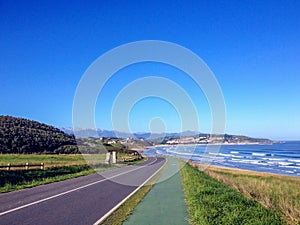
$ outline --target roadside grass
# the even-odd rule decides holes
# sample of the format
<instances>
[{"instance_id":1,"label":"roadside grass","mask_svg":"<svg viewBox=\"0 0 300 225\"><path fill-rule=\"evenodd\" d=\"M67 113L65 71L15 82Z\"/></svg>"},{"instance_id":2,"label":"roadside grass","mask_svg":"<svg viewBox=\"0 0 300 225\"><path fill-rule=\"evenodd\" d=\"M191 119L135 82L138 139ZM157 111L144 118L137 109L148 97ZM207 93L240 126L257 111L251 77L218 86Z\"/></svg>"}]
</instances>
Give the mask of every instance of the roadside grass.
<instances>
[{"instance_id":1,"label":"roadside grass","mask_svg":"<svg viewBox=\"0 0 300 225\"><path fill-rule=\"evenodd\" d=\"M133 165L138 164L148 159L144 157L145 158L138 159L132 160L134 161L122 162L122 163L126 165Z\"/></svg>"},{"instance_id":2,"label":"roadside grass","mask_svg":"<svg viewBox=\"0 0 300 225\"><path fill-rule=\"evenodd\" d=\"M300 224L300 178L298 177L279 175L268 173L231 169L210 166L205 172L212 177L232 187L249 198L254 200L260 203L266 207L280 212L285 223L290 224ZM193 165L201 168L201 165L193 163Z\"/></svg>"},{"instance_id":3,"label":"roadside grass","mask_svg":"<svg viewBox=\"0 0 300 225\"><path fill-rule=\"evenodd\" d=\"M188 164L186 164L181 170L181 174L184 191L190 215L190 223L195 225L199 224L203 225L208 224L238 224L236 225L245 224L264 224L269 225L282 224L281 218L276 211L266 208L253 200L247 198L242 194L223 183L213 178L196 168Z\"/></svg>"},{"instance_id":4,"label":"roadside grass","mask_svg":"<svg viewBox=\"0 0 300 225\"><path fill-rule=\"evenodd\" d=\"M27 163L34 164L43 162L45 166L44 170L34 169L24 170L24 168L12 168L13 170L8 171L4 169L0 170L0 193L8 192L50 183L64 180L81 176L88 175L93 173L116 168L122 166L121 164L113 165L108 166L104 164L105 154L88 154L80 155L82 154L71 155L67 154L55 155L40 155L36 154L26 155L8 154L0 155L0 165L6 165L9 163L14 164L23 164ZM136 160L132 162L122 163L125 165L137 164L145 160L145 159Z\"/></svg>"},{"instance_id":5,"label":"roadside grass","mask_svg":"<svg viewBox=\"0 0 300 225\"><path fill-rule=\"evenodd\" d=\"M9 163L14 164L24 164L28 162L33 164L38 163L43 163L45 164L45 168L56 167L64 166L77 165L86 165L87 163L84 158L83 155L79 154L58 154L60 155L52 154L1 154L0 157L0 165L5 166Z\"/></svg>"},{"instance_id":6,"label":"roadside grass","mask_svg":"<svg viewBox=\"0 0 300 225\"><path fill-rule=\"evenodd\" d=\"M58 154L60 155L52 154L0 154L0 166L5 166L9 163L14 164L23 164L27 163L35 164L44 163L46 168L66 166L75 165L95 165L104 164L105 160L106 154ZM139 161L138 156L134 156L127 154L122 153L118 153L118 159L133 159L133 162L124 162L124 164L128 165L139 163L146 159L140 160Z\"/></svg>"},{"instance_id":7,"label":"roadside grass","mask_svg":"<svg viewBox=\"0 0 300 225\"><path fill-rule=\"evenodd\" d=\"M100 224L102 225L121 225L131 214L135 208L152 188L158 180L167 166L167 164L165 164L165 166L154 176L142 187L126 201L108 217Z\"/></svg>"},{"instance_id":8,"label":"roadside grass","mask_svg":"<svg viewBox=\"0 0 300 225\"><path fill-rule=\"evenodd\" d=\"M65 166L67 167L51 168L43 170L31 170L23 171L19 170L13 171L0 171L0 193L3 193L22 189L55 182L77 177L95 173L94 170L87 166Z\"/></svg>"},{"instance_id":9,"label":"roadside grass","mask_svg":"<svg viewBox=\"0 0 300 225\"><path fill-rule=\"evenodd\" d=\"M33 169L35 170L24 170L6 171L0 170L0 193L3 193L22 189L55 182L87 175L106 170L116 168L115 166L111 166L99 165L95 167L91 168L91 167L87 165L78 166L74 166L54 167L43 170Z\"/></svg>"},{"instance_id":10,"label":"roadside grass","mask_svg":"<svg viewBox=\"0 0 300 225\"><path fill-rule=\"evenodd\" d=\"M26 163L33 164L37 164L44 163L44 170L37 169L37 168L26 170L23 168L11 168L12 170L8 171L3 168L0 172L0 193L8 192L36 186L40 185L77 177L90 174L94 172L88 165L81 154L63 154L59 155L45 154L0 154L0 165L6 166L9 163L15 165L23 165Z\"/></svg>"}]
</instances>

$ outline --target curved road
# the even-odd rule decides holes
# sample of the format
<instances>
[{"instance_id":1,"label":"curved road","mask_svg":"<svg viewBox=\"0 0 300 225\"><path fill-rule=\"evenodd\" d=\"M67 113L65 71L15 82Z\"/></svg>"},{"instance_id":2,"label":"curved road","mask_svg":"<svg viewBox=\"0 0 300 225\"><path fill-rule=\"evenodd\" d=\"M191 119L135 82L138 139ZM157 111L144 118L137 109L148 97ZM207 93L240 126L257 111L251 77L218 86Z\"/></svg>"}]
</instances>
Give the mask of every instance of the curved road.
<instances>
[{"instance_id":1,"label":"curved road","mask_svg":"<svg viewBox=\"0 0 300 225\"><path fill-rule=\"evenodd\" d=\"M128 166L95 174L50 184L8 193L0 194L0 225L27 224L74 224L81 225L94 224L106 215L117 205L160 169L164 164L166 160L162 158L149 157L147 161L133 166Z\"/></svg>"}]
</instances>

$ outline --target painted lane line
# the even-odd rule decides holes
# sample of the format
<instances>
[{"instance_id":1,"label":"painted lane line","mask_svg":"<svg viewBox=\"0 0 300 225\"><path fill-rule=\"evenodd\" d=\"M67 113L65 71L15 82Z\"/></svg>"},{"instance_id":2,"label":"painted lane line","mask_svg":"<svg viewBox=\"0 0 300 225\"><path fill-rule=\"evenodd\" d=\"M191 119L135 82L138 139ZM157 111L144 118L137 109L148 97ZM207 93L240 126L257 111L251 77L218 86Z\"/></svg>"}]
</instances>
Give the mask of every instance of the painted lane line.
<instances>
[{"instance_id":1,"label":"painted lane line","mask_svg":"<svg viewBox=\"0 0 300 225\"><path fill-rule=\"evenodd\" d=\"M105 181L122 175L126 174L144 167L148 166L157 161L157 158L155 158L155 161L149 163L143 166L140 166L132 170L126 171L122 173L115 175L112 176L99 181L93 182L80 187L76 188L51 196L37 201L20 206L10 210L5 211L0 213L0 216L7 214L11 212L16 211L23 208L29 207L29 206L37 204L54 198L82 189Z\"/></svg>"},{"instance_id":2,"label":"painted lane line","mask_svg":"<svg viewBox=\"0 0 300 225\"><path fill-rule=\"evenodd\" d=\"M165 159L165 161L163 165L153 174L142 184L138 187L125 198L121 201L108 212L93 224L93 225L97 225L104 221L106 218L118 208L133 195L143 186L153 177L164 167L167 162L167 159Z\"/></svg>"},{"instance_id":3,"label":"painted lane line","mask_svg":"<svg viewBox=\"0 0 300 225\"><path fill-rule=\"evenodd\" d=\"M144 165L145 166L139 166L136 168L132 170L121 173L102 180L90 183L83 186L66 191L49 197L26 204L25 205L14 208L0 213L0 216L16 211L33 205L53 199L58 197L75 191L80 190L85 188L105 181L122 175L129 173L134 171L145 167L157 161L157 158L155 158L155 161L149 163Z\"/></svg>"}]
</instances>

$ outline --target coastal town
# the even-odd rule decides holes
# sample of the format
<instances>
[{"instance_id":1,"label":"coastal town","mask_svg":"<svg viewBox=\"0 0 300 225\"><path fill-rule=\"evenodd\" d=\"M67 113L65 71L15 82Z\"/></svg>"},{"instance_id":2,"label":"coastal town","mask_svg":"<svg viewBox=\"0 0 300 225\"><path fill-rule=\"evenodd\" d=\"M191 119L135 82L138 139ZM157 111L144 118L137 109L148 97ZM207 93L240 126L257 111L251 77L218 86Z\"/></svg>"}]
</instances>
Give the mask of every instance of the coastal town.
<instances>
[{"instance_id":1,"label":"coastal town","mask_svg":"<svg viewBox=\"0 0 300 225\"><path fill-rule=\"evenodd\" d=\"M273 143L273 141L268 139L256 138L252 138L247 136L237 135L227 135L229 134L221 135L215 135L201 134L196 136L178 137L169 137L165 139L168 139L164 141L164 144L174 145L179 144L269 144Z\"/></svg>"}]
</instances>

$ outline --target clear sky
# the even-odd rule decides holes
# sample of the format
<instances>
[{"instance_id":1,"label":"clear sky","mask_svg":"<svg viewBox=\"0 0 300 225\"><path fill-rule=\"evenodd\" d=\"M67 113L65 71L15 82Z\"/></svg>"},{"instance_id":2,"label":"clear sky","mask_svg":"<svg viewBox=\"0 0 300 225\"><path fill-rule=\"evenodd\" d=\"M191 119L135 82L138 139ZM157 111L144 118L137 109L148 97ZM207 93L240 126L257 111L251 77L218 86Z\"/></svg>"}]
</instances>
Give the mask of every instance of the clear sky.
<instances>
[{"instance_id":1,"label":"clear sky","mask_svg":"<svg viewBox=\"0 0 300 225\"><path fill-rule=\"evenodd\" d=\"M226 104L227 118L226 133L239 134L276 139L300 139L300 1L173 1L134 1L112 0L110 1L0 1L0 76L1 80L0 97L0 114L27 118L60 127L72 127L72 107L75 90L81 77L90 64L106 51L125 43L142 40L161 40L173 42L186 47L200 56L214 73L222 89ZM175 69L165 65L147 63L126 68L115 75L101 92L96 106L97 126L103 129L111 129L110 115L112 103L120 90L129 83L143 76L162 76L170 79L182 86L189 94L199 112L200 130L204 132L208 131L210 126L210 112L204 95L187 76ZM147 131L151 119L159 117L164 121L167 131L176 131L180 128L176 111L168 102L149 98L137 103L132 109L129 120L133 131Z\"/></svg>"}]
</instances>

